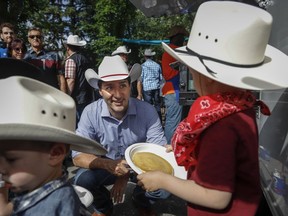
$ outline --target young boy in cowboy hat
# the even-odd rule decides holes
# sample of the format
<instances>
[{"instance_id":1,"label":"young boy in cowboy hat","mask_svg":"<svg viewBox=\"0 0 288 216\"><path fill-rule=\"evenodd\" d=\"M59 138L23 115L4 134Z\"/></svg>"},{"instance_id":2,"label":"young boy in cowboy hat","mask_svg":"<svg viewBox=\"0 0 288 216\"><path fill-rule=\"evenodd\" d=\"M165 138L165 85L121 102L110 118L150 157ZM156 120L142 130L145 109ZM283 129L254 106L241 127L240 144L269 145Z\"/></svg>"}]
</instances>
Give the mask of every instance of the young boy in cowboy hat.
<instances>
[{"instance_id":1,"label":"young boy in cowboy hat","mask_svg":"<svg viewBox=\"0 0 288 216\"><path fill-rule=\"evenodd\" d=\"M82 205L73 187L68 181L67 176L62 169L62 163L69 149L69 145L73 149L81 151L93 153L101 155L107 152L96 142L82 137L75 134L75 104L72 98L57 89L36 80L19 76L13 76L8 78L0 80L0 97L1 101L5 101L0 108L0 174L2 175L0 197L0 215L50 215L85 215L88 213ZM4 189L6 185L15 195L11 202L7 202Z\"/></svg>"},{"instance_id":2,"label":"young boy in cowboy hat","mask_svg":"<svg viewBox=\"0 0 288 216\"><path fill-rule=\"evenodd\" d=\"M202 4L198 9L187 46L174 50L163 44L164 49L175 58L188 66L193 78L195 87L200 97L194 102L186 119L180 123L172 139L172 146L177 163L188 170L187 181L159 172L149 172L138 175L139 185L150 191L164 189L188 201L188 215L237 215L254 216L256 212L261 196L258 157L258 133L254 106L260 105L263 114L270 114L268 107L254 97L250 90L260 90L286 88L288 84L287 76L288 60L286 55L267 44L269 38L272 21L272 16L262 9L242 3L224 1L211 1ZM214 19L209 19L212 15Z\"/></svg>"},{"instance_id":3,"label":"young boy in cowboy hat","mask_svg":"<svg viewBox=\"0 0 288 216\"><path fill-rule=\"evenodd\" d=\"M118 55L114 56L105 56L98 69L98 75L93 69L88 69L85 73L86 78L92 87L98 88L102 98L88 105L84 110L78 125L76 133L101 143L108 151L104 158L94 154L86 154L82 152L73 151L72 154L74 164L82 168L78 170L75 179L75 184L83 187L91 191L94 197L94 201L92 205L95 210L95 215L110 215L113 208L112 197L117 204L121 201L128 181L130 176L126 161L124 157L126 148L135 143L146 142L162 145L167 143L161 123L155 108L149 103L130 97L131 88L130 87L131 82L137 80L141 72L141 65L137 64L129 71L125 62ZM152 213L151 205L149 199L166 198L169 194L163 191L156 194L148 194L138 186L133 193L134 200L138 208L148 213ZM107 185L114 185L109 192L106 188ZM136 65L137 70L133 69Z\"/></svg>"}]
</instances>

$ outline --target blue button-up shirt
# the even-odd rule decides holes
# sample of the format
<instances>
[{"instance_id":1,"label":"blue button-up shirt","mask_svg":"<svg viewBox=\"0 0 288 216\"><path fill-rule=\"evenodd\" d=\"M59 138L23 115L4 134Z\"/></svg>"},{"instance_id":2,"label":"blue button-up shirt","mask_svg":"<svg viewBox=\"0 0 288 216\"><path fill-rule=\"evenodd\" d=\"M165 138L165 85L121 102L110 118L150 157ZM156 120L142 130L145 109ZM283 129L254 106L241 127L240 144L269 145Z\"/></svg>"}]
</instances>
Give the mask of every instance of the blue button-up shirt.
<instances>
[{"instance_id":1,"label":"blue button-up shirt","mask_svg":"<svg viewBox=\"0 0 288 216\"><path fill-rule=\"evenodd\" d=\"M167 143L159 117L154 107L148 103L134 98L129 98L129 106L126 114L121 121L111 116L106 103L102 98L88 105L83 111L76 133L79 135L95 140L100 143L106 148L108 152L106 156L112 159L117 159L124 158L126 148L134 143L145 142L153 143L163 145ZM73 151L71 156L74 157L80 153Z\"/></svg>"},{"instance_id":2,"label":"blue button-up shirt","mask_svg":"<svg viewBox=\"0 0 288 216\"><path fill-rule=\"evenodd\" d=\"M159 89L163 79L161 67L159 64L150 59L148 59L141 65L142 67L141 79L142 83L144 92L145 91Z\"/></svg>"}]
</instances>

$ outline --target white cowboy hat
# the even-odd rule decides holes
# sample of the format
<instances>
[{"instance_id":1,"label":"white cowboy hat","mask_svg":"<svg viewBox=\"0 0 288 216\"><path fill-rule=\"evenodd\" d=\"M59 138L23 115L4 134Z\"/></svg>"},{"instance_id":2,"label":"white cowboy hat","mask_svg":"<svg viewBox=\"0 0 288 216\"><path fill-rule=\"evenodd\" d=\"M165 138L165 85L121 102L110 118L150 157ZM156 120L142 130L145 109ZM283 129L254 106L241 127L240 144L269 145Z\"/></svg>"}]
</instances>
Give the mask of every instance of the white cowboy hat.
<instances>
[{"instance_id":1,"label":"white cowboy hat","mask_svg":"<svg viewBox=\"0 0 288 216\"><path fill-rule=\"evenodd\" d=\"M253 90L278 89L288 87L288 80L287 76L288 66L288 56L270 45L267 45L271 29L272 21L272 16L267 12L262 9L244 3L224 1L211 1L201 4L196 14L187 45L173 50L167 44L162 43L163 48L173 57L202 74L212 79L222 83L240 88Z\"/></svg>"},{"instance_id":2,"label":"white cowboy hat","mask_svg":"<svg viewBox=\"0 0 288 216\"><path fill-rule=\"evenodd\" d=\"M75 134L76 118L76 113L75 102L70 96L51 86L36 80L30 78L19 76L14 76L0 80L0 100L6 102L1 104L0 109L0 140L21 140L38 141L57 142L69 144L73 150L100 155L105 155L107 152L100 144L90 139L79 136Z\"/></svg>"},{"instance_id":3,"label":"white cowboy hat","mask_svg":"<svg viewBox=\"0 0 288 216\"><path fill-rule=\"evenodd\" d=\"M81 41L78 35L69 35L67 39L67 40L66 44L76 46L84 46L88 43L86 41L82 40Z\"/></svg>"},{"instance_id":4,"label":"white cowboy hat","mask_svg":"<svg viewBox=\"0 0 288 216\"><path fill-rule=\"evenodd\" d=\"M144 54L144 56L153 56L157 53L156 52L152 52L152 50L150 49L145 49Z\"/></svg>"},{"instance_id":5,"label":"white cowboy hat","mask_svg":"<svg viewBox=\"0 0 288 216\"><path fill-rule=\"evenodd\" d=\"M131 49L129 49L129 52L126 47L127 46L120 46L114 51L113 51L111 55L114 56L114 55L123 54L127 54L131 53Z\"/></svg>"},{"instance_id":6,"label":"white cowboy hat","mask_svg":"<svg viewBox=\"0 0 288 216\"><path fill-rule=\"evenodd\" d=\"M85 75L86 79L91 86L96 89L98 89L98 80L101 80L105 82L110 81L122 80L128 78L126 77L130 77L131 81L132 82L136 81L140 76L142 70L141 65L137 63L133 65L130 71L128 71L128 68L126 64L119 55L115 55L117 56L105 56L103 60L99 66L98 70L98 74L92 69L88 69L85 71Z\"/></svg>"}]
</instances>

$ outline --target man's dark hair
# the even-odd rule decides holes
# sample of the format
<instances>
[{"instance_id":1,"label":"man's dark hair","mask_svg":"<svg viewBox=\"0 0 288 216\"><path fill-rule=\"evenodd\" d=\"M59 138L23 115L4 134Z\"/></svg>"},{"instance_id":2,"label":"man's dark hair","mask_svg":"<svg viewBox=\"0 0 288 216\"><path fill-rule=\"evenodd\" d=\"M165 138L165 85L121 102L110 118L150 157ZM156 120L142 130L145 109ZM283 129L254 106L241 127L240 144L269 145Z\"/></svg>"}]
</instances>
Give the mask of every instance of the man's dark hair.
<instances>
[{"instance_id":1,"label":"man's dark hair","mask_svg":"<svg viewBox=\"0 0 288 216\"><path fill-rule=\"evenodd\" d=\"M73 52L79 52L80 51L82 47L68 44L65 45Z\"/></svg>"}]
</instances>

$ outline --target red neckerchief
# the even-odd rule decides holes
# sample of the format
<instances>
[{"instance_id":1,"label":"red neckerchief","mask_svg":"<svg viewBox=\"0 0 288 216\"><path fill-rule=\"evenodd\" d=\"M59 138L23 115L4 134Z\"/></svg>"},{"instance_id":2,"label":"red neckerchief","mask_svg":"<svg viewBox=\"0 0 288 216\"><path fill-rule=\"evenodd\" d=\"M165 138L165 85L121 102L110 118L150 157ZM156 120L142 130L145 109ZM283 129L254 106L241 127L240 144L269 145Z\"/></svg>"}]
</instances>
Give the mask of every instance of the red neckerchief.
<instances>
[{"instance_id":1,"label":"red neckerchief","mask_svg":"<svg viewBox=\"0 0 288 216\"><path fill-rule=\"evenodd\" d=\"M172 138L171 142L175 157L178 165L183 166L188 170L189 166L194 166L198 163L195 155L195 149L199 141L199 137L202 132L211 125L217 121L227 116L240 111L252 108L254 105L259 106L262 113L266 115L270 115L270 110L262 101L256 100L255 96L251 92L247 91L239 92L229 92L221 93L205 96L200 97L195 100L189 112L188 117L183 120L178 126Z\"/></svg>"}]
</instances>

